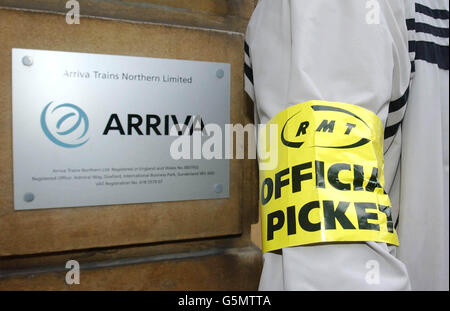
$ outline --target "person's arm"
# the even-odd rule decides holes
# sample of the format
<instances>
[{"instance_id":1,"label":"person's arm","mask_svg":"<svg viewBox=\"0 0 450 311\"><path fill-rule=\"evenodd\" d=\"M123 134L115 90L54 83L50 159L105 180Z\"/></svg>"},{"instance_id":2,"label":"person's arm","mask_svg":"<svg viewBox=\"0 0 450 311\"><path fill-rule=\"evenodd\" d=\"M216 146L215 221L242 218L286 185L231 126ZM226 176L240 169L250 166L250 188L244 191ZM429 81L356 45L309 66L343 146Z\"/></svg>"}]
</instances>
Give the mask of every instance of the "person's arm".
<instances>
[{"instance_id":1,"label":"person's arm","mask_svg":"<svg viewBox=\"0 0 450 311\"><path fill-rule=\"evenodd\" d=\"M346 103L362 107L375 113L381 120L384 126L391 126L404 116L390 115L391 102L397 103L407 91L410 77L410 67L403 1L372 1L352 0L340 1L318 0L298 0L292 1L260 0L248 26L246 37L246 90L254 102L261 123L266 123L278 113L296 104L314 100ZM260 283L260 290L404 290L410 288L406 267L392 253L392 247L386 243L368 242L333 242L283 248L278 254L269 252L264 254L265 261ZM389 148L393 148L386 162L386 189L392 185L399 161L401 138L400 130L391 131ZM392 207L393 216L398 215L398 205Z\"/></svg>"}]
</instances>

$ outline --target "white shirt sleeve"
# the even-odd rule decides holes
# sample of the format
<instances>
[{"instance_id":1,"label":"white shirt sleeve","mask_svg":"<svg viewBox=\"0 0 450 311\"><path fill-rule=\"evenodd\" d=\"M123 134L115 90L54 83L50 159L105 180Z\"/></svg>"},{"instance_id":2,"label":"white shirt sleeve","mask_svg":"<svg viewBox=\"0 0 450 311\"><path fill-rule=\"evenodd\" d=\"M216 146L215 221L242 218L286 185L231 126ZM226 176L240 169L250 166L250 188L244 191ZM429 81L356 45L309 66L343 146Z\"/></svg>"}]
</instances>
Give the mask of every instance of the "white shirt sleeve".
<instances>
[{"instance_id":1,"label":"white shirt sleeve","mask_svg":"<svg viewBox=\"0 0 450 311\"><path fill-rule=\"evenodd\" d=\"M395 118L390 116L390 104L395 101L398 107L404 107L397 102L407 91L410 79L410 63L403 1L381 0L352 0L340 1L318 0L260 0L249 23L246 35L246 65L245 89L254 102L261 123L266 123L276 114L292 105L310 100L321 100L345 102L363 107L376 113L385 126L395 124ZM331 243L285 248L277 252L264 254L264 263L259 290L410 290L409 278L404 264L394 256L395 248L382 243L370 242L355 243ZM390 151L385 168L386 184L393 184L399 162L401 139L400 126L396 126L391 139L397 143L389 146ZM392 207L393 215L398 215L398 205Z\"/></svg>"},{"instance_id":2,"label":"white shirt sleeve","mask_svg":"<svg viewBox=\"0 0 450 311\"><path fill-rule=\"evenodd\" d=\"M402 125L402 149L400 199L400 213L397 230L399 235L400 243L397 254L407 267L413 290L449 290L449 202L448 195L449 177L448 173L449 119L449 8L448 0L414 0L411 15L408 22L410 51L414 58L413 66L414 70L407 110Z\"/></svg>"}]
</instances>

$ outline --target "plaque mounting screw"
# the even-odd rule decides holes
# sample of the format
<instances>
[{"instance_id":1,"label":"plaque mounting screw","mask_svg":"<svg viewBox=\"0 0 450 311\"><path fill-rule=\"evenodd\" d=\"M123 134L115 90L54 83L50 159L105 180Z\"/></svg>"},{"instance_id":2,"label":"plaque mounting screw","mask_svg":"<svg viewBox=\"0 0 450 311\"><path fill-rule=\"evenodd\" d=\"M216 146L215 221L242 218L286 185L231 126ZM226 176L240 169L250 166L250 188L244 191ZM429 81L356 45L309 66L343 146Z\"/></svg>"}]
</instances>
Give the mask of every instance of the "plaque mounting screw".
<instances>
[{"instance_id":1,"label":"plaque mounting screw","mask_svg":"<svg viewBox=\"0 0 450 311\"><path fill-rule=\"evenodd\" d=\"M24 201L27 202L32 202L34 199L34 194L29 192L27 193L25 193L24 196Z\"/></svg>"},{"instance_id":2,"label":"plaque mounting screw","mask_svg":"<svg viewBox=\"0 0 450 311\"><path fill-rule=\"evenodd\" d=\"M31 66L33 63L33 59L29 56L24 56L22 59L22 61L23 65L27 66Z\"/></svg>"},{"instance_id":3,"label":"plaque mounting screw","mask_svg":"<svg viewBox=\"0 0 450 311\"><path fill-rule=\"evenodd\" d=\"M215 192L217 193L221 193L223 190L223 185L221 184L215 184L214 187Z\"/></svg>"},{"instance_id":4,"label":"plaque mounting screw","mask_svg":"<svg viewBox=\"0 0 450 311\"><path fill-rule=\"evenodd\" d=\"M216 72L216 77L220 79L223 78L224 74L224 73L223 69L218 69Z\"/></svg>"}]
</instances>

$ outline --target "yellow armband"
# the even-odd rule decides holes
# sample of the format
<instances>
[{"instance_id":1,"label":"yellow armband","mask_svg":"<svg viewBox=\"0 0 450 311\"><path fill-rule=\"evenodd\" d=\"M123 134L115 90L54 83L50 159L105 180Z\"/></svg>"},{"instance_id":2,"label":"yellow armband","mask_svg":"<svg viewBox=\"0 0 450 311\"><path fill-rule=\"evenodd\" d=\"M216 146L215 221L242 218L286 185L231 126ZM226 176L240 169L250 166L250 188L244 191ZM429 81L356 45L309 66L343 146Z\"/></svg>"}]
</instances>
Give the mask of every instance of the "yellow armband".
<instances>
[{"instance_id":1,"label":"yellow armband","mask_svg":"<svg viewBox=\"0 0 450 311\"><path fill-rule=\"evenodd\" d=\"M391 216L391 204L388 196L384 190L383 129L381 120L372 112L361 107L349 104L314 100L295 105L279 113L259 131L259 151L260 174L260 207L262 218L262 238L263 252L279 249L285 247L326 242L351 241L375 241L398 245L398 239Z\"/></svg>"}]
</instances>

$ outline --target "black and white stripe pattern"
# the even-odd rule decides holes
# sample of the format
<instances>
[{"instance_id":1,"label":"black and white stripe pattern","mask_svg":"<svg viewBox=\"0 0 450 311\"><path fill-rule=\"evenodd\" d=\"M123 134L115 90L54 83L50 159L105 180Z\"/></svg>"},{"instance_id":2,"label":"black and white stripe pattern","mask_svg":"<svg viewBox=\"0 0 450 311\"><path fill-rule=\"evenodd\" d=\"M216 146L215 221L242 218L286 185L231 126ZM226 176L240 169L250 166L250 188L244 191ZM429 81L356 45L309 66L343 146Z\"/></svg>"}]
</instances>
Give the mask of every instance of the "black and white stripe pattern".
<instances>
[{"instance_id":1,"label":"black and white stripe pattern","mask_svg":"<svg viewBox=\"0 0 450 311\"><path fill-rule=\"evenodd\" d=\"M408 31L408 45L410 54L412 78L413 78L417 60L423 61L437 65L440 69L449 70L449 13L448 9L442 8L434 8L430 7L430 0L417 0L414 4L414 11L412 16L406 20L406 24ZM389 104L389 112L386 123L384 138L385 138L384 147L386 153L394 139L397 132L401 125L406 109L409 92L409 87L403 96Z\"/></svg>"},{"instance_id":2,"label":"black and white stripe pattern","mask_svg":"<svg viewBox=\"0 0 450 311\"><path fill-rule=\"evenodd\" d=\"M390 102L388 110L388 115L385 127L384 134L384 152L385 154L390 147L401 124L406 111L407 104L409 93L409 86L401 97L394 101Z\"/></svg>"},{"instance_id":3,"label":"black and white stripe pattern","mask_svg":"<svg viewBox=\"0 0 450 311\"><path fill-rule=\"evenodd\" d=\"M442 8L433 8L429 6L428 1L424 0L418 0L415 4L415 14L413 18L407 20L407 27L409 34L409 51L414 60L420 60L437 65L440 69L449 70L449 13L448 9ZM413 73L415 70L415 64L413 61L412 65Z\"/></svg>"},{"instance_id":4,"label":"black and white stripe pattern","mask_svg":"<svg viewBox=\"0 0 450 311\"><path fill-rule=\"evenodd\" d=\"M245 40L244 43L244 86L245 90L249 96L253 101L255 101L255 97L253 81L253 73L250 55L250 50L249 46Z\"/></svg>"}]
</instances>

